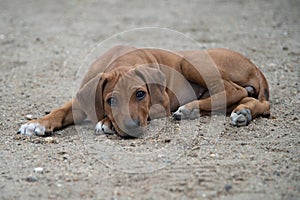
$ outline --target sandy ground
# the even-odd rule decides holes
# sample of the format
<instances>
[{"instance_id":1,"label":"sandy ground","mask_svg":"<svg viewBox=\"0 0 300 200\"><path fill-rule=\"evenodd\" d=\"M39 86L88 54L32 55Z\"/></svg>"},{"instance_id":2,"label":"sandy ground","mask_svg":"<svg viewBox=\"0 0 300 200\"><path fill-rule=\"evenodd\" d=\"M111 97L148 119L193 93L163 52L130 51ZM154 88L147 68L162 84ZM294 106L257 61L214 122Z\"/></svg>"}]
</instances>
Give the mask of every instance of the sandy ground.
<instances>
[{"instance_id":1,"label":"sandy ground","mask_svg":"<svg viewBox=\"0 0 300 200\"><path fill-rule=\"evenodd\" d=\"M0 0L0 98L1 102L0 129L0 199L296 199L300 199L299 79L300 46L299 35L300 2L296 0L252 1L192 1L91 1L32 1ZM15 134L20 125L26 122L25 115L41 116L48 111L62 104L71 98L83 60L98 43L122 31L144 27L164 27L178 31L199 43L202 48L224 47L239 51L251 59L265 73L270 85L272 112L270 119L258 118L247 127L239 128L230 126L228 117L217 116L212 118L202 117L198 120L174 122L168 118L152 122L152 134L135 140L125 140L115 136L94 135L92 125L87 122L79 126L68 127L49 138L31 138ZM125 40L130 43L136 41L164 46L188 48L190 40L181 40L168 36L168 31L151 30L141 33L134 31L126 35ZM119 38L111 43L123 40Z\"/></svg>"}]
</instances>

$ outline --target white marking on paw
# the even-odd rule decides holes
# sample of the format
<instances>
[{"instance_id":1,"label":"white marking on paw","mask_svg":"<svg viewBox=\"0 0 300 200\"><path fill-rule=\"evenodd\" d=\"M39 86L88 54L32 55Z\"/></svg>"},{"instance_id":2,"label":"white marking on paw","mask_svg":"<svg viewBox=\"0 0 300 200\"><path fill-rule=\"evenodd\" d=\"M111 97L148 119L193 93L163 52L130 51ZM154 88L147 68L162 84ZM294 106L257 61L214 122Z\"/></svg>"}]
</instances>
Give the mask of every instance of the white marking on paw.
<instances>
[{"instance_id":1,"label":"white marking on paw","mask_svg":"<svg viewBox=\"0 0 300 200\"><path fill-rule=\"evenodd\" d=\"M107 134L114 134L115 132L114 130L110 129L107 125L102 123L102 121L101 121L97 123L95 129L95 133L98 134L102 133Z\"/></svg>"},{"instance_id":2,"label":"white marking on paw","mask_svg":"<svg viewBox=\"0 0 300 200\"><path fill-rule=\"evenodd\" d=\"M174 118L179 120L182 119L194 119L200 117L200 111L199 109L195 109L191 110L185 108L185 106L182 106L178 108L178 109L173 115Z\"/></svg>"},{"instance_id":3,"label":"white marking on paw","mask_svg":"<svg viewBox=\"0 0 300 200\"><path fill-rule=\"evenodd\" d=\"M200 109L193 109L190 114L189 118L191 119L195 119L200 117Z\"/></svg>"},{"instance_id":4,"label":"white marking on paw","mask_svg":"<svg viewBox=\"0 0 300 200\"><path fill-rule=\"evenodd\" d=\"M101 121L97 123L95 127L95 133L98 134L102 132L103 134L102 127L102 122Z\"/></svg>"},{"instance_id":5,"label":"white marking on paw","mask_svg":"<svg viewBox=\"0 0 300 200\"><path fill-rule=\"evenodd\" d=\"M240 111L236 113L237 112L232 112L230 118L230 123L235 126L244 126L248 125L248 124L251 120L252 119L251 115L251 111L248 109L244 109Z\"/></svg>"},{"instance_id":6,"label":"white marking on paw","mask_svg":"<svg viewBox=\"0 0 300 200\"><path fill-rule=\"evenodd\" d=\"M28 124L23 124L19 130L18 133L23 134L21 135L26 135L30 136L34 135L39 136L44 136L45 134L46 128L40 124L38 123L26 123Z\"/></svg>"}]
</instances>

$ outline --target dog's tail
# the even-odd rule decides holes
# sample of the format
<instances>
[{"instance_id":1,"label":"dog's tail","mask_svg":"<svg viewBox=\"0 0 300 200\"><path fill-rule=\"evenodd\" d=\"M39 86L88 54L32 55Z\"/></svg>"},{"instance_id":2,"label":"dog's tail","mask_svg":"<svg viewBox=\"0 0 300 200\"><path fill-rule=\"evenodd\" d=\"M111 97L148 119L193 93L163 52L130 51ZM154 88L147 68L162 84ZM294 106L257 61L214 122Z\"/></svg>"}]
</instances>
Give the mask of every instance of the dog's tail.
<instances>
[{"instance_id":1,"label":"dog's tail","mask_svg":"<svg viewBox=\"0 0 300 200\"><path fill-rule=\"evenodd\" d=\"M259 80L259 87L258 100L268 108L262 115L262 116L267 117L271 116L270 115L270 104L269 99L270 95L268 83L265 77L261 71L259 69L258 72L257 76Z\"/></svg>"}]
</instances>

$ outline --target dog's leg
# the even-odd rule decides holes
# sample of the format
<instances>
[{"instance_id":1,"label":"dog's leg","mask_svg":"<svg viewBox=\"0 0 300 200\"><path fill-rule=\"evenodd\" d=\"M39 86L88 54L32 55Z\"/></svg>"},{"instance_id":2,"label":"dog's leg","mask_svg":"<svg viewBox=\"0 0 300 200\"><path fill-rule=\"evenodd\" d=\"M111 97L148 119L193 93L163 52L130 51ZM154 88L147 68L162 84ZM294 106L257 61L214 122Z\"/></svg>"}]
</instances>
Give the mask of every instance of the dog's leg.
<instances>
[{"instance_id":1,"label":"dog's leg","mask_svg":"<svg viewBox=\"0 0 300 200\"><path fill-rule=\"evenodd\" d=\"M19 133L26 135L30 135L44 136L51 135L54 130L58 130L64 127L81 121L85 119L86 115L79 108L78 104L76 100L71 100L61 107L54 110L52 112L45 116L41 118L29 121L29 122L21 126L21 127L18 132Z\"/></svg>"},{"instance_id":2,"label":"dog's leg","mask_svg":"<svg viewBox=\"0 0 300 200\"><path fill-rule=\"evenodd\" d=\"M106 117L100 121L96 124L95 131L96 134L100 134L102 133L110 135L115 133L115 131L111 121L108 117Z\"/></svg>"},{"instance_id":3,"label":"dog's leg","mask_svg":"<svg viewBox=\"0 0 300 200\"><path fill-rule=\"evenodd\" d=\"M229 106L235 104L240 101L244 98L248 96L248 93L246 89L230 81L223 81L223 89L207 98L193 101L179 107L177 111L173 114L173 117L178 120L183 119L192 119L196 118L200 116L200 110L209 112L215 110L215 111L227 108Z\"/></svg>"},{"instance_id":4,"label":"dog's leg","mask_svg":"<svg viewBox=\"0 0 300 200\"><path fill-rule=\"evenodd\" d=\"M269 117L270 113L270 105L269 101L265 100L261 101L252 97L246 97L240 101L238 106L234 109L230 116L231 124L237 126L244 126L246 125L254 118L261 115L267 117Z\"/></svg>"}]
</instances>

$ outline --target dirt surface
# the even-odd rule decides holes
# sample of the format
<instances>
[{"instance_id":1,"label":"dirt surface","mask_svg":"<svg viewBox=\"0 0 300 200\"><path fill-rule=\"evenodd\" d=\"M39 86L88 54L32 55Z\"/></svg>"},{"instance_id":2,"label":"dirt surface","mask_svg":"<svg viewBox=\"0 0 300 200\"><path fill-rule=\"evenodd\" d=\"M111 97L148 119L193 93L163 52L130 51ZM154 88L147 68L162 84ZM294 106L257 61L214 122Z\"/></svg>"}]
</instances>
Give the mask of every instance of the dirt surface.
<instances>
[{"instance_id":1,"label":"dirt surface","mask_svg":"<svg viewBox=\"0 0 300 200\"><path fill-rule=\"evenodd\" d=\"M300 193L299 78L300 46L299 36L300 2L296 0L252 1L116 1L28 1L0 0L0 98L1 102L0 129L0 199L300 199ZM79 126L73 126L57 132L52 137L40 138L22 136L15 134L21 124L26 122L25 115L42 116L47 111L59 106L71 98L80 66L87 55L100 42L123 31L142 27L164 27L178 31L198 42L202 48L223 47L241 52L253 61L265 74L270 84L271 102L271 119L257 118L248 127L237 128L229 125L229 118L221 116L208 117L180 122L173 122L170 118L152 121L150 134L139 139L125 140L115 136L94 135L92 124L86 122ZM188 48L184 40L174 40L174 37L168 37L168 31L152 31L148 34L133 32L126 36L126 41L140 41L183 48Z\"/></svg>"}]
</instances>

